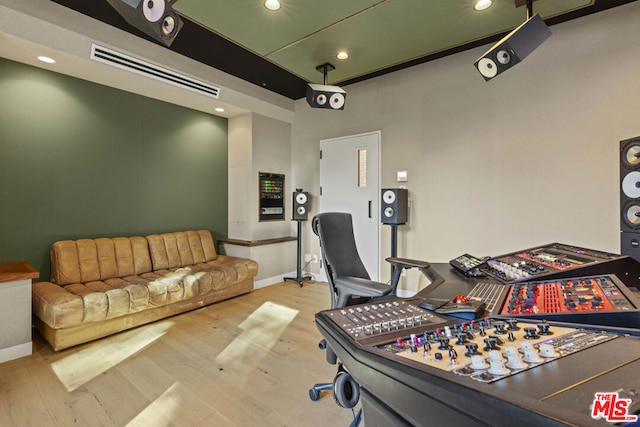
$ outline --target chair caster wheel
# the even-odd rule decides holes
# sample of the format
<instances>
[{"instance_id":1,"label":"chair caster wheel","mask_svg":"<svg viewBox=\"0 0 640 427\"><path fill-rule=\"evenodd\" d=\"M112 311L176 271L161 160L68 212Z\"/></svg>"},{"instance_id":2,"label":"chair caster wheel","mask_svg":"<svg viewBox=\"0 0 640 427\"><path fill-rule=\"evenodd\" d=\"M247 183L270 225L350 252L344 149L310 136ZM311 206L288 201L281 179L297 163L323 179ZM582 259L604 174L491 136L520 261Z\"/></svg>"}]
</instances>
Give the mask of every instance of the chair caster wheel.
<instances>
[{"instance_id":1,"label":"chair caster wheel","mask_svg":"<svg viewBox=\"0 0 640 427\"><path fill-rule=\"evenodd\" d=\"M319 391L312 388L310 389L309 390L309 396L312 401L316 401L320 399L320 395L321 395L320 391Z\"/></svg>"}]
</instances>

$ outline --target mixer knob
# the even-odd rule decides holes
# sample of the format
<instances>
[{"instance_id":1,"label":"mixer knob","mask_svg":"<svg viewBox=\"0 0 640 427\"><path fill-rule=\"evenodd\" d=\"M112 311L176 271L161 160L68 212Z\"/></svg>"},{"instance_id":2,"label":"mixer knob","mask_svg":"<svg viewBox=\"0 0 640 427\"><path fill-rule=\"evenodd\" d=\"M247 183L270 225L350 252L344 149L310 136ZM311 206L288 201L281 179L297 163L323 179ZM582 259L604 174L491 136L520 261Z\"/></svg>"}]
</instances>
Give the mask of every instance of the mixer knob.
<instances>
[{"instance_id":1,"label":"mixer knob","mask_svg":"<svg viewBox=\"0 0 640 427\"><path fill-rule=\"evenodd\" d=\"M440 338L439 343L440 341L440 345L438 348L438 349L443 350L450 348L449 341L450 341L449 338L443 337L445 338Z\"/></svg>"},{"instance_id":2,"label":"mixer knob","mask_svg":"<svg viewBox=\"0 0 640 427\"><path fill-rule=\"evenodd\" d=\"M484 360L482 356L480 355L472 355L471 358L471 368L475 370L480 370L487 369L489 366Z\"/></svg>"},{"instance_id":3,"label":"mixer knob","mask_svg":"<svg viewBox=\"0 0 640 427\"><path fill-rule=\"evenodd\" d=\"M527 339L531 340L532 339L538 339L539 337L539 335L537 333L536 328L532 327L526 327L524 328L525 334L524 338Z\"/></svg>"},{"instance_id":4,"label":"mixer knob","mask_svg":"<svg viewBox=\"0 0 640 427\"><path fill-rule=\"evenodd\" d=\"M538 327L540 335L552 335L553 333L554 332L550 331L550 325L543 321L543 322L538 325Z\"/></svg>"},{"instance_id":5,"label":"mixer knob","mask_svg":"<svg viewBox=\"0 0 640 427\"><path fill-rule=\"evenodd\" d=\"M495 339L490 337L489 338L485 338L484 341L486 345L484 348L485 351L498 350L499 348Z\"/></svg>"},{"instance_id":6,"label":"mixer knob","mask_svg":"<svg viewBox=\"0 0 640 427\"><path fill-rule=\"evenodd\" d=\"M506 323L502 321L496 321L494 324L496 334L505 334L507 333L505 329L506 327Z\"/></svg>"},{"instance_id":7,"label":"mixer knob","mask_svg":"<svg viewBox=\"0 0 640 427\"><path fill-rule=\"evenodd\" d=\"M462 333L458 333L457 335L456 333L457 340L456 344L459 345L463 345L467 343L467 338L466 334Z\"/></svg>"},{"instance_id":8,"label":"mixer knob","mask_svg":"<svg viewBox=\"0 0 640 427\"><path fill-rule=\"evenodd\" d=\"M505 367L504 362L503 360L491 360L490 363L490 367L488 371L490 373L494 375L505 375L510 373L510 371Z\"/></svg>"},{"instance_id":9,"label":"mixer knob","mask_svg":"<svg viewBox=\"0 0 640 427\"><path fill-rule=\"evenodd\" d=\"M560 355L551 344L547 343L543 343L539 345L540 354L544 357L550 358L555 357L556 357Z\"/></svg>"},{"instance_id":10,"label":"mixer knob","mask_svg":"<svg viewBox=\"0 0 640 427\"><path fill-rule=\"evenodd\" d=\"M456 351L454 348L450 348L449 351L449 356L452 361L452 364L455 364L455 362L454 362L457 358L458 356Z\"/></svg>"},{"instance_id":11,"label":"mixer knob","mask_svg":"<svg viewBox=\"0 0 640 427\"><path fill-rule=\"evenodd\" d=\"M592 300L591 304L593 309L598 309L600 305L600 302L594 299L595 300Z\"/></svg>"},{"instance_id":12,"label":"mixer knob","mask_svg":"<svg viewBox=\"0 0 640 427\"><path fill-rule=\"evenodd\" d=\"M527 367L527 365L523 362L522 357L519 353L513 353L515 354L510 354L508 357L507 366L513 369L522 369Z\"/></svg>"},{"instance_id":13,"label":"mixer knob","mask_svg":"<svg viewBox=\"0 0 640 427\"><path fill-rule=\"evenodd\" d=\"M533 348L525 350L524 355L524 359L526 362L533 363L538 363L543 362L543 360L538 353L535 348Z\"/></svg>"},{"instance_id":14,"label":"mixer knob","mask_svg":"<svg viewBox=\"0 0 640 427\"><path fill-rule=\"evenodd\" d=\"M485 331L484 326L480 325L479 328L479 335L483 337L486 336L486 332Z\"/></svg>"},{"instance_id":15,"label":"mixer knob","mask_svg":"<svg viewBox=\"0 0 640 427\"><path fill-rule=\"evenodd\" d=\"M512 331L509 331L508 334L508 341L513 342L516 340L516 339Z\"/></svg>"},{"instance_id":16,"label":"mixer knob","mask_svg":"<svg viewBox=\"0 0 640 427\"><path fill-rule=\"evenodd\" d=\"M465 344L465 349L466 347L467 351L464 355L469 357L473 355L477 355L482 354L477 350L479 345L473 342L469 342Z\"/></svg>"},{"instance_id":17,"label":"mixer knob","mask_svg":"<svg viewBox=\"0 0 640 427\"><path fill-rule=\"evenodd\" d=\"M506 322L508 325L508 330L512 331L516 330L520 330L520 327L517 326L518 322L518 320L516 319L510 318L512 319L507 319Z\"/></svg>"}]
</instances>

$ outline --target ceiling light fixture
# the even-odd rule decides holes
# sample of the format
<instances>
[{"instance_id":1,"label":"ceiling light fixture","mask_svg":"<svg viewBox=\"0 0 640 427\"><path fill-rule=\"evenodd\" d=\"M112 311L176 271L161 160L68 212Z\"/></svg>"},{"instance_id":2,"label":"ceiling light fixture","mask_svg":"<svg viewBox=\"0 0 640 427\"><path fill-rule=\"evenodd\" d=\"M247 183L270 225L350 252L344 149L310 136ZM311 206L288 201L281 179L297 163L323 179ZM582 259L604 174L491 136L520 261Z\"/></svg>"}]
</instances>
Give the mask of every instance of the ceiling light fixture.
<instances>
[{"instance_id":1,"label":"ceiling light fixture","mask_svg":"<svg viewBox=\"0 0 640 427\"><path fill-rule=\"evenodd\" d=\"M225 111L224 108L218 107L216 108L215 109L216 112L220 112L220 113Z\"/></svg>"},{"instance_id":2,"label":"ceiling light fixture","mask_svg":"<svg viewBox=\"0 0 640 427\"><path fill-rule=\"evenodd\" d=\"M274 11L280 9L281 6L279 1L277 0L266 0L264 3L265 7L270 10Z\"/></svg>"},{"instance_id":3,"label":"ceiling light fixture","mask_svg":"<svg viewBox=\"0 0 640 427\"><path fill-rule=\"evenodd\" d=\"M337 58L341 60L345 60L349 58L349 54L345 51L340 51L336 56Z\"/></svg>"},{"instance_id":4,"label":"ceiling light fixture","mask_svg":"<svg viewBox=\"0 0 640 427\"><path fill-rule=\"evenodd\" d=\"M47 63L52 64L56 62L55 60L49 57L43 56L38 56L37 59L43 62Z\"/></svg>"},{"instance_id":5,"label":"ceiling light fixture","mask_svg":"<svg viewBox=\"0 0 640 427\"><path fill-rule=\"evenodd\" d=\"M482 11L488 9L492 4L492 0L479 0L475 3L474 8L474 10L478 11Z\"/></svg>"}]
</instances>

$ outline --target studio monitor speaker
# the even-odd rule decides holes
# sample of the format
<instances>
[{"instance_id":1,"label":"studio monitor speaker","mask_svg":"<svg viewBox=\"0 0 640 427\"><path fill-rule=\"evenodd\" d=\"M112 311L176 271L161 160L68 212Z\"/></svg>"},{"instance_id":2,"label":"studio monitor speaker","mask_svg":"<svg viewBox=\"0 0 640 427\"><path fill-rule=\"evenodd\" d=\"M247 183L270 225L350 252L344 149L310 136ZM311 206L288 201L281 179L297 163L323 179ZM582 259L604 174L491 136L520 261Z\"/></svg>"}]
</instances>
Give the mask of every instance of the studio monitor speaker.
<instances>
[{"instance_id":1,"label":"studio monitor speaker","mask_svg":"<svg viewBox=\"0 0 640 427\"><path fill-rule=\"evenodd\" d=\"M497 43L480 58L474 64L486 82L520 62L548 38L551 34L548 28L538 13L519 26Z\"/></svg>"},{"instance_id":2,"label":"studio monitor speaker","mask_svg":"<svg viewBox=\"0 0 640 427\"><path fill-rule=\"evenodd\" d=\"M305 221L308 219L309 203L309 199L308 192L302 191L302 189L297 189L293 194L293 220L298 220Z\"/></svg>"},{"instance_id":3,"label":"studio monitor speaker","mask_svg":"<svg viewBox=\"0 0 640 427\"><path fill-rule=\"evenodd\" d=\"M313 84L308 84L306 98L309 105L313 108L318 108L338 110L343 110L345 105L346 97L346 92L338 86L334 86Z\"/></svg>"},{"instance_id":4,"label":"studio monitor speaker","mask_svg":"<svg viewBox=\"0 0 640 427\"><path fill-rule=\"evenodd\" d=\"M408 217L408 190L398 188L396 189L382 189L381 206L381 222L384 224L397 225L406 224Z\"/></svg>"},{"instance_id":5,"label":"studio monitor speaker","mask_svg":"<svg viewBox=\"0 0 640 427\"><path fill-rule=\"evenodd\" d=\"M620 142L620 198L621 220L621 231L628 231L640 233L640 137L626 140Z\"/></svg>"},{"instance_id":6,"label":"studio monitor speaker","mask_svg":"<svg viewBox=\"0 0 640 427\"><path fill-rule=\"evenodd\" d=\"M129 24L167 46L170 46L183 25L183 21L181 19L166 0L106 0Z\"/></svg>"}]
</instances>

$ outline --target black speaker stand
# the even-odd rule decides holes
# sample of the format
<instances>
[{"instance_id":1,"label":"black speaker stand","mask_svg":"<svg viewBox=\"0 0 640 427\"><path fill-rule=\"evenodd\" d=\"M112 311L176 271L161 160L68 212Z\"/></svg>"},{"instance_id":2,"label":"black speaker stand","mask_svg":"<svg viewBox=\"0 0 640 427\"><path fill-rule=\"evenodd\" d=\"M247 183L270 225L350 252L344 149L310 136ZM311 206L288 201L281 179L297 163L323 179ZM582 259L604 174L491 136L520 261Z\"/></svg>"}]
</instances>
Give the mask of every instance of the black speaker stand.
<instances>
[{"instance_id":1,"label":"black speaker stand","mask_svg":"<svg viewBox=\"0 0 640 427\"><path fill-rule=\"evenodd\" d=\"M296 220L298 224L297 225L297 271L296 269L297 277L284 277L284 281L294 281L298 283L301 288L304 281L314 279L310 274L303 275L302 272L301 262L302 260L302 224L303 220Z\"/></svg>"}]
</instances>

